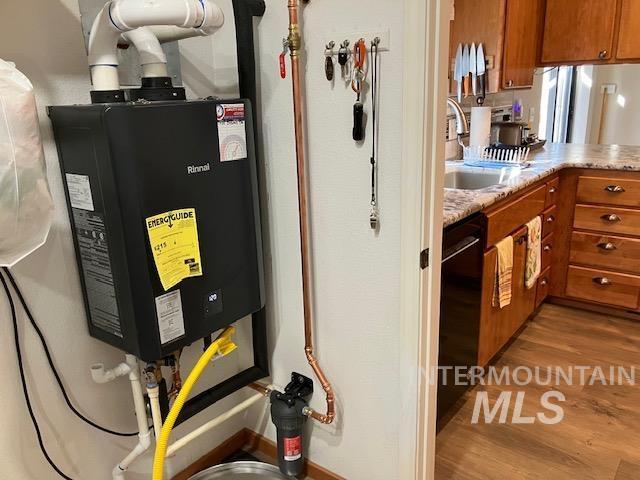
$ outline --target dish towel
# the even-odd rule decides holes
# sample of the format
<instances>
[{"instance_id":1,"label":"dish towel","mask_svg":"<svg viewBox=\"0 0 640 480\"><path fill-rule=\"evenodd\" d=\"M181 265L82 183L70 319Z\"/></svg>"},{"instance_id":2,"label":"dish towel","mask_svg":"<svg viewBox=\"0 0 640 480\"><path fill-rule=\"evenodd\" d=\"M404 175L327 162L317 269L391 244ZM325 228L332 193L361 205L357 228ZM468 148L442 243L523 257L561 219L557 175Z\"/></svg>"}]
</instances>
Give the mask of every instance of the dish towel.
<instances>
[{"instance_id":1,"label":"dish towel","mask_svg":"<svg viewBox=\"0 0 640 480\"><path fill-rule=\"evenodd\" d=\"M513 236L508 236L496 245L498 251L495 272L495 279L492 303L494 307L500 307L501 309L511 304L512 294L513 261L514 245Z\"/></svg>"},{"instance_id":2,"label":"dish towel","mask_svg":"<svg viewBox=\"0 0 640 480\"><path fill-rule=\"evenodd\" d=\"M527 247L525 271L525 285L527 289L531 289L536 283L541 273L542 245L541 237L542 225L541 217L537 216L526 225L528 230Z\"/></svg>"}]
</instances>

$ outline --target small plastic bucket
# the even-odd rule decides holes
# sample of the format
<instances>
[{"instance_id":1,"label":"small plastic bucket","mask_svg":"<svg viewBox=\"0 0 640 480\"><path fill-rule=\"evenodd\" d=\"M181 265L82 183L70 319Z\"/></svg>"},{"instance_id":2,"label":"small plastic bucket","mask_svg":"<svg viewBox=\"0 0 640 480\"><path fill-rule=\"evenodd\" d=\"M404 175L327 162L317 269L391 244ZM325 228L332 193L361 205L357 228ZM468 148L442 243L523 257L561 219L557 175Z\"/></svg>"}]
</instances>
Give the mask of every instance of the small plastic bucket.
<instances>
[{"instance_id":1,"label":"small plastic bucket","mask_svg":"<svg viewBox=\"0 0 640 480\"><path fill-rule=\"evenodd\" d=\"M277 467L268 464L256 462L243 461L219 465L210 468L200 472L189 480L217 480L221 479L228 480L288 480L290 477L283 476Z\"/></svg>"}]
</instances>

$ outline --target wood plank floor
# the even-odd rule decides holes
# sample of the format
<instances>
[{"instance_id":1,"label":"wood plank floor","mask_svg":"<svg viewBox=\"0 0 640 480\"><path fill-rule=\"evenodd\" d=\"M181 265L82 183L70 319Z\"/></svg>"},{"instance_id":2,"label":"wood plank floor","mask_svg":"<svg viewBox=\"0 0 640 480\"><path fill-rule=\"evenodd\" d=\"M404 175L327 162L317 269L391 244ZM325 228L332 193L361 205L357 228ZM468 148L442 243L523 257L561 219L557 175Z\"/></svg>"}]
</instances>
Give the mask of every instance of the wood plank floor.
<instances>
[{"instance_id":1,"label":"wood plank floor","mask_svg":"<svg viewBox=\"0 0 640 480\"><path fill-rule=\"evenodd\" d=\"M437 436L436 480L543 480L640 480L640 385L606 386L597 383L593 385L553 386L477 386L463 398L460 409ZM537 316L532 320L496 363L498 367L601 366L608 376L609 366L636 367L636 383L640 382L640 323L554 305L544 305ZM566 396L566 401L558 404L564 408L564 420L557 425L497 423L485 424L482 419L475 425L470 424L477 391L487 391L492 407L501 391L525 391L523 414L533 416L540 410L540 396L547 390L558 390Z\"/></svg>"}]
</instances>

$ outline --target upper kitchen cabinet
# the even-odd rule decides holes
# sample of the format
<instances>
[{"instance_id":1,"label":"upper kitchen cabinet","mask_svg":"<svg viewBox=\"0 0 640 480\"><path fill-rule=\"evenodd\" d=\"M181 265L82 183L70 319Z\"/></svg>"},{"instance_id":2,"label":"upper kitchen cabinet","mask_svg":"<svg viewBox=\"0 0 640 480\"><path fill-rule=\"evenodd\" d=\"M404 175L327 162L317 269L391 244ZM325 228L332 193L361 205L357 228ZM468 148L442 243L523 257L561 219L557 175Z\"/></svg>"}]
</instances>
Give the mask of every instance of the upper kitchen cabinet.
<instances>
[{"instance_id":1,"label":"upper kitchen cabinet","mask_svg":"<svg viewBox=\"0 0 640 480\"><path fill-rule=\"evenodd\" d=\"M624 63L640 60L640 40L637 35L640 24L640 0L547 0L546 4L540 61L541 65Z\"/></svg>"},{"instance_id":2,"label":"upper kitchen cabinet","mask_svg":"<svg viewBox=\"0 0 640 480\"><path fill-rule=\"evenodd\" d=\"M450 55L452 72L457 48L459 44L482 43L487 61L487 93L495 93L503 89L530 88L533 84L542 20L544 12L544 0L455 0L454 18L451 24L451 38Z\"/></svg>"},{"instance_id":3,"label":"upper kitchen cabinet","mask_svg":"<svg viewBox=\"0 0 640 480\"><path fill-rule=\"evenodd\" d=\"M533 87L533 83L538 51L538 41L540 37L544 12L544 0L506 0L505 34L502 79L502 85L504 89Z\"/></svg>"},{"instance_id":4,"label":"upper kitchen cabinet","mask_svg":"<svg viewBox=\"0 0 640 480\"><path fill-rule=\"evenodd\" d=\"M616 58L622 61L640 60L640 35L638 35L640 27L640 0L623 0L622 3L620 16L618 45L616 53Z\"/></svg>"},{"instance_id":5,"label":"upper kitchen cabinet","mask_svg":"<svg viewBox=\"0 0 640 480\"><path fill-rule=\"evenodd\" d=\"M596 62L610 59L612 55L617 8L617 0L547 0L542 47L541 61L545 64L563 64L577 62Z\"/></svg>"},{"instance_id":6,"label":"upper kitchen cabinet","mask_svg":"<svg viewBox=\"0 0 640 480\"><path fill-rule=\"evenodd\" d=\"M504 28L506 5L504 0L455 0L454 18L451 24L450 51L451 73L455 62L456 51L459 44L468 45L482 43L487 61L487 84L486 89L487 93L495 93L500 90L501 80L500 76L504 43Z\"/></svg>"}]
</instances>

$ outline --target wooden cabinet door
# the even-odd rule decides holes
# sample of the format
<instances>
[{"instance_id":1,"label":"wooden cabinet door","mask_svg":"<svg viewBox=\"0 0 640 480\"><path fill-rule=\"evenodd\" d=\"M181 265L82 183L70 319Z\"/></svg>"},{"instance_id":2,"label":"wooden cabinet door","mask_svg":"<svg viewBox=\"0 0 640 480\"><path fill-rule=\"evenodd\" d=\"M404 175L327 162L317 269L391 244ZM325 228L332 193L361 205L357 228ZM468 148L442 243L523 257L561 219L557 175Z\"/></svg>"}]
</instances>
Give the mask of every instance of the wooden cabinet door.
<instances>
[{"instance_id":1,"label":"wooden cabinet door","mask_svg":"<svg viewBox=\"0 0 640 480\"><path fill-rule=\"evenodd\" d=\"M613 43L616 19L617 0L547 0L541 58L541 62L545 64L558 64L578 62L599 62L606 61L612 58Z\"/></svg>"},{"instance_id":2,"label":"wooden cabinet door","mask_svg":"<svg viewBox=\"0 0 640 480\"><path fill-rule=\"evenodd\" d=\"M483 271L481 319L478 358L478 365L486 365L501 349L525 322L535 309L536 288L527 289L524 282L527 241L518 242L527 234L526 226L522 228L512 234L514 241L514 261L512 295L512 303L505 308L493 307L492 302L495 277L495 269L497 254L497 249L493 247L485 253Z\"/></svg>"},{"instance_id":3,"label":"wooden cabinet door","mask_svg":"<svg viewBox=\"0 0 640 480\"><path fill-rule=\"evenodd\" d=\"M544 0L507 0L506 9L505 32L505 44L503 60L502 87L506 89L515 88L524 88L533 86L534 75L537 59L539 40L541 33L541 23L544 6Z\"/></svg>"},{"instance_id":4,"label":"wooden cabinet door","mask_svg":"<svg viewBox=\"0 0 640 480\"><path fill-rule=\"evenodd\" d=\"M635 60L640 59L640 0L622 0L621 14L620 19L619 34L619 38L616 57L621 60Z\"/></svg>"}]
</instances>

